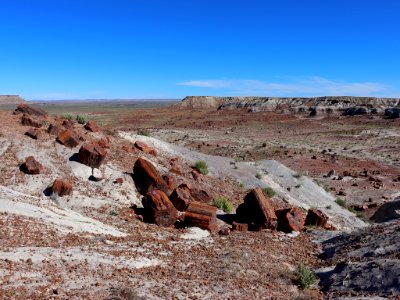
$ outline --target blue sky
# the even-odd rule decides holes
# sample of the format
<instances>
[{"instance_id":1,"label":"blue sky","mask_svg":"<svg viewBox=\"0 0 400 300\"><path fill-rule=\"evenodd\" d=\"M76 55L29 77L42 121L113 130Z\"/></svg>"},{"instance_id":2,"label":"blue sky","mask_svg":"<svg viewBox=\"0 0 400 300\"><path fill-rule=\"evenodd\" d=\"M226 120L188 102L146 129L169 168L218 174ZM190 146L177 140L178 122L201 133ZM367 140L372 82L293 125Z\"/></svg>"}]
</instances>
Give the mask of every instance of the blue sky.
<instances>
[{"instance_id":1,"label":"blue sky","mask_svg":"<svg viewBox=\"0 0 400 300\"><path fill-rule=\"evenodd\" d=\"M215 95L306 96L329 95L400 96L400 1L396 0L292 0L269 1L243 0L130 0L97 1L83 0L1 0L0 31L0 94L19 94L28 99L128 98L179 98L189 95Z\"/></svg>"}]
</instances>

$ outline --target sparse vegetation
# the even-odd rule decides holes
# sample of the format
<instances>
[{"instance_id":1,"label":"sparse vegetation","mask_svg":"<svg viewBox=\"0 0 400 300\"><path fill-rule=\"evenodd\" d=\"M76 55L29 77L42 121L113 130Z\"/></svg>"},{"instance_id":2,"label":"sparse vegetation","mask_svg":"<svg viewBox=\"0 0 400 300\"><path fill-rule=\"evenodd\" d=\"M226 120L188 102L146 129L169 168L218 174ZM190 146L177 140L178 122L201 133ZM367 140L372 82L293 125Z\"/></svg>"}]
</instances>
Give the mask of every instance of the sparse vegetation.
<instances>
[{"instance_id":1,"label":"sparse vegetation","mask_svg":"<svg viewBox=\"0 0 400 300\"><path fill-rule=\"evenodd\" d=\"M275 196L276 194L276 193L271 187L267 187L263 189L264 193L269 197L271 198Z\"/></svg>"},{"instance_id":2,"label":"sparse vegetation","mask_svg":"<svg viewBox=\"0 0 400 300\"><path fill-rule=\"evenodd\" d=\"M301 186L301 184L298 184L294 187L296 188L300 188Z\"/></svg>"},{"instance_id":3,"label":"sparse vegetation","mask_svg":"<svg viewBox=\"0 0 400 300\"><path fill-rule=\"evenodd\" d=\"M231 213L233 210L233 205L230 200L226 198L221 196L218 196L213 199L213 205L217 207L227 213Z\"/></svg>"},{"instance_id":4,"label":"sparse vegetation","mask_svg":"<svg viewBox=\"0 0 400 300\"><path fill-rule=\"evenodd\" d=\"M113 210L109 213L111 216L118 216L118 212Z\"/></svg>"},{"instance_id":5,"label":"sparse vegetation","mask_svg":"<svg viewBox=\"0 0 400 300\"><path fill-rule=\"evenodd\" d=\"M316 282L316 278L317 279L312 270L306 266L302 264L300 264L297 269L297 275L299 284L302 289L307 289Z\"/></svg>"},{"instance_id":6,"label":"sparse vegetation","mask_svg":"<svg viewBox=\"0 0 400 300\"><path fill-rule=\"evenodd\" d=\"M261 179L262 178L262 174L261 173L257 173L256 176L257 179Z\"/></svg>"},{"instance_id":7,"label":"sparse vegetation","mask_svg":"<svg viewBox=\"0 0 400 300\"><path fill-rule=\"evenodd\" d=\"M76 115L76 117L75 118L78 123L83 125L87 123L88 122L88 118L86 116L82 115Z\"/></svg>"},{"instance_id":8,"label":"sparse vegetation","mask_svg":"<svg viewBox=\"0 0 400 300\"><path fill-rule=\"evenodd\" d=\"M303 177L304 175L304 173L303 172L299 172L293 175L294 178L299 179Z\"/></svg>"},{"instance_id":9,"label":"sparse vegetation","mask_svg":"<svg viewBox=\"0 0 400 300\"><path fill-rule=\"evenodd\" d=\"M208 167L205 161L200 160L195 163L195 169L201 173L201 174L206 175L207 175L209 171L208 172Z\"/></svg>"},{"instance_id":10,"label":"sparse vegetation","mask_svg":"<svg viewBox=\"0 0 400 300\"><path fill-rule=\"evenodd\" d=\"M333 206L330 205L326 206L326 209L331 209L332 207Z\"/></svg>"},{"instance_id":11,"label":"sparse vegetation","mask_svg":"<svg viewBox=\"0 0 400 300\"><path fill-rule=\"evenodd\" d=\"M70 114L63 114L62 117L67 120L73 120L74 118L74 116Z\"/></svg>"},{"instance_id":12,"label":"sparse vegetation","mask_svg":"<svg viewBox=\"0 0 400 300\"><path fill-rule=\"evenodd\" d=\"M138 129L137 132L138 135L146 136L150 136L151 135L149 130L145 128L140 128L142 129Z\"/></svg>"},{"instance_id":13,"label":"sparse vegetation","mask_svg":"<svg viewBox=\"0 0 400 300\"><path fill-rule=\"evenodd\" d=\"M338 197L339 198L336 198L335 202L339 205L343 207L346 207L346 202L345 200Z\"/></svg>"}]
</instances>

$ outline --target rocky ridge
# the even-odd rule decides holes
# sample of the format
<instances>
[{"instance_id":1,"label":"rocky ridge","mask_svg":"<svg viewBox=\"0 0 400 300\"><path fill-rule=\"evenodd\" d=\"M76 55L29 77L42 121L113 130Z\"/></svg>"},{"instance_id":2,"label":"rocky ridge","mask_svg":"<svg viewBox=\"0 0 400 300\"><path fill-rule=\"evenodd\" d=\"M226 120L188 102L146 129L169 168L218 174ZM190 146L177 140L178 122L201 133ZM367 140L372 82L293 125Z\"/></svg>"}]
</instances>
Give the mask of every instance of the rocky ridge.
<instances>
[{"instance_id":1,"label":"rocky ridge","mask_svg":"<svg viewBox=\"0 0 400 300\"><path fill-rule=\"evenodd\" d=\"M308 112L312 116L318 113L340 113L346 115L377 114L383 114L389 118L397 118L400 110L400 98L386 98L364 97L343 96L305 97L226 97L201 96L188 96L176 105L181 108L191 108L200 109L213 108L221 110L224 109L246 109L250 112L270 111L299 113Z\"/></svg>"},{"instance_id":2,"label":"rocky ridge","mask_svg":"<svg viewBox=\"0 0 400 300\"><path fill-rule=\"evenodd\" d=\"M0 95L0 106L3 105L15 105L23 103L27 102L26 101L18 95Z\"/></svg>"}]
</instances>

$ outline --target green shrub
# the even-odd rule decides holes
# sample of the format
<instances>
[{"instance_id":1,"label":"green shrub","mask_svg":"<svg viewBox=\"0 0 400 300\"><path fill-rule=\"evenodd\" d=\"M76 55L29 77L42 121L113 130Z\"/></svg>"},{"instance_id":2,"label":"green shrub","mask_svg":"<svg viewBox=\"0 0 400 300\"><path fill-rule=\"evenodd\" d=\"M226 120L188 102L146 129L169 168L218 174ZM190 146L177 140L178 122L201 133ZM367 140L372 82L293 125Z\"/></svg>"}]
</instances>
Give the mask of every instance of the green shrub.
<instances>
[{"instance_id":1,"label":"green shrub","mask_svg":"<svg viewBox=\"0 0 400 300\"><path fill-rule=\"evenodd\" d=\"M269 197L271 198L275 196L276 194L276 193L271 187L267 187L263 189L264 193Z\"/></svg>"},{"instance_id":2,"label":"green shrub","mask_svg":"<svg viewBox=\"0 0 400 300\"><path fill-rule=\"evenodd\" d=\"M338 197L339 198L336 198L335 202L339 205L343 207L346 207L346 202L345 200Z\"/></svg>"},{"instance_id":3,"label":"green shrub","mask_svg":"<svg viewBox=\"0 0 400 300\"><path fill-rule=\"evenodd\" d=\"M86 116L80 115L76 115L76 117L75 118L78 123L83 125L87 123L88 122L88 118Z\"/></svg>"},{"instance_id":4,"label":"green shrub","mask_svg":"<svg viewBox=\"0 0 400 300\"><path fill-rule=\"evenodd\" d=\"M296 188L300 188L301 186L301 184L298 184L294 187Z\"/></svg>"},{"instance_id":5,"label":"green shrub","mask_svg":"<svg viewBox=\"0 0 400 300\"><path fill-rule=\"evenodd\" d=\"M303 177L304 175L304 173L303 172L299 172L293 175L294 178L299 179Z\"/></svg>"},{"instance_id":6,"label":"green shrub","mask_svg":"<svg viewBox=\"0 0 400 300\"><path fill-rule=\"evenodd\" d=\"M330 205L326 206L326 209L331 209L332 207L333 206Z\"/></svg>"},{"instance_id":7,"label":"green shrub","mask_svg":"<svg viewBox=\"0 0 400 300\"><path fill-rule=\"evenodd\" d=\"M201 174L206 175L208 174L208 167L205 161L200 160L195 163L195 169L199 171Z\"/></svg>"},{"instance_id":8,"label":"green shrub","mask_svg":"<svg viewBox=\"0 0 400 300\"><path fill-rule=\"evenodd\" d=\"M150 131L148 129L144 128L142 129L138 129L137 134L139 135L146 136L150 136Z\"/></svg>"},{"instance_id":9,"label":"green shrub","mask_svg":"<svg viewBox=\"0 0 400 300\"><path fill-rule=\"evenodd\" d=\"M231 213L233 210L233 205L230 200L226 198L221 196L218 196L213 199L213 205L227 213Z\"/></svg>"},{"instance_id":10,"label":"green shrub","mask_svg":"<svg viewBox=\"0 0 400 300\"><path fill-rule=\"evenodd\" d=\"M306 266L302 264L300 264L297 269L297 275L299 284L302 289L307 289L316 282L316 278L317 279L312 270L311 270Z\"/></svg>"},{"instance_id":11,"label":"green shrub","mask_svg":"<svg viewBox=\"0 0 400 300\"><path fill-rule=\"evenodd\" d=\"M256 177L257 179L261 179L262 178L262 174L258 173L257 172Z\"/></svg>"},{"instance_id":12,"label":"green shrub","mask_svg":"<svg viewBox=\"0 0 400 300\"><path fill-rule=\"evenodd\" d=\"M74 116L70 114L66 114L62 115L63 118L69 120L70 120L74 119Z\"/></svg>"}]
</instances>

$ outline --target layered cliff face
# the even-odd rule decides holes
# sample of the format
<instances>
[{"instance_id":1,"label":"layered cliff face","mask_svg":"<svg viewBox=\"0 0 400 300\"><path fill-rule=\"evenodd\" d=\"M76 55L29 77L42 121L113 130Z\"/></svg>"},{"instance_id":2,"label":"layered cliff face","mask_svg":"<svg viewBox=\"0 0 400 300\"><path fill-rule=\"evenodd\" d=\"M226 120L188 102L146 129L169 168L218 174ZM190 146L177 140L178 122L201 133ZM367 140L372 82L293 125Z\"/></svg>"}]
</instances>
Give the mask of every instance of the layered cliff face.
<instances>
[{"instance_id":1,"label":"layered cliff face","mask_svg":"<svg viewBox=\"0 0 400 300\"><path fill-rule=\"evenodd\" d=\"M0 95L0 106L3 105L15 105L23 103L25 103L25 100L19 96L17 95Z\"/></svg>"},{"instance_id":2,"label":"layered cliff face","mask_svg":"<svg viewBox=\"0 0 400 300\"><path fill-rule=\"evenodd\" d=\"M346 115L370 114L385 113L385 110L390 110L390 114L393 115L393 110L397 112L400 108L400 98L385 98L363 97L337 96L332 96L308 98L295 98L263 97L222 97L200 96L188 96L177 105L183 108L197 108L234 109L246 109L253 112L264 111L293 112L309 112L314 115L318 112L327 113L339 112Z\"/></svg>"}]
</instances>

